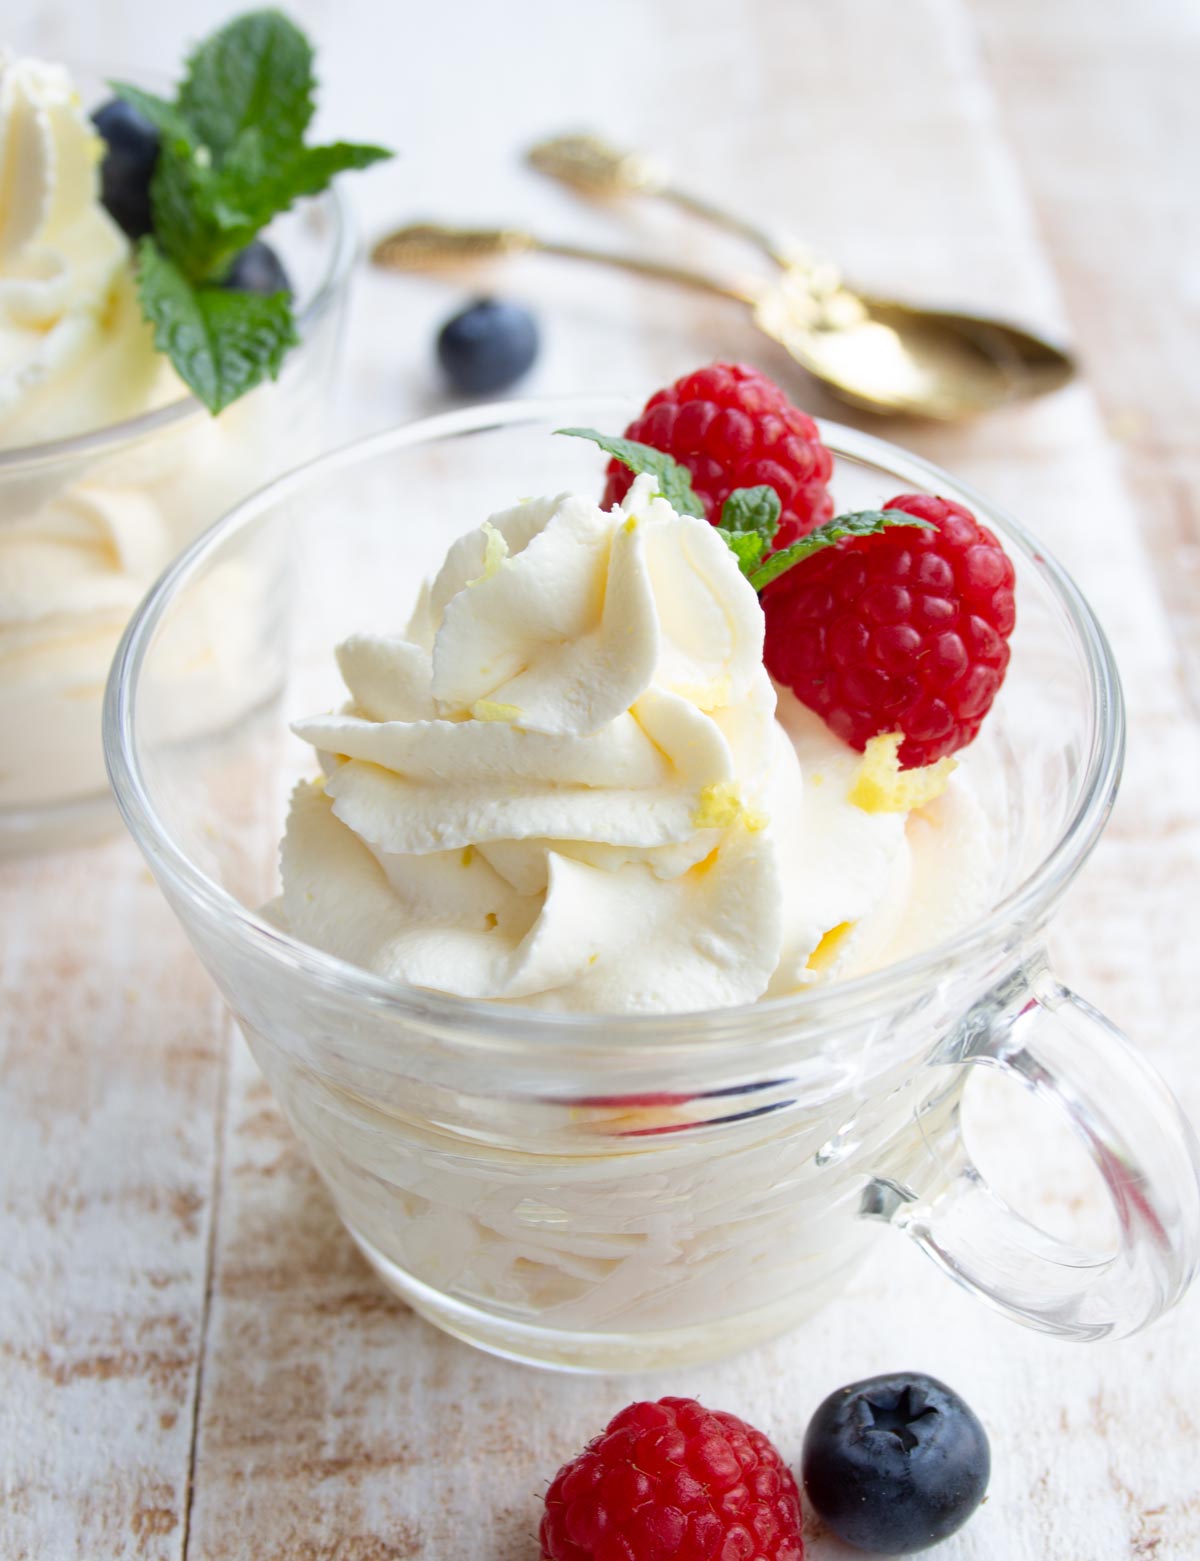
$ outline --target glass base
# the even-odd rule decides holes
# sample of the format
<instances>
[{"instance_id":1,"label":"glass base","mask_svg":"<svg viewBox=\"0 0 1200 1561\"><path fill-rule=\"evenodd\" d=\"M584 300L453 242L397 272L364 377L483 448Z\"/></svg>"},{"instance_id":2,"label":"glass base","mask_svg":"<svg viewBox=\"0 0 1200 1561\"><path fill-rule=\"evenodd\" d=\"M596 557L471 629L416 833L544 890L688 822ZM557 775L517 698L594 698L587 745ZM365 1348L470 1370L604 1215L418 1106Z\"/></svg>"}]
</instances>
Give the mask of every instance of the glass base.
<instances>
[{"instance_id":1,"label":"glass base","mask_svg":"<svg viewBox=\"0 0 1200 1561\"><path fill-rule=\"evenodd\" d=\"M121 820L112 794L107 790L58 802L24 806L0 807L0 860L71 849L97 843L119 833Z\"/></svg>"},{"instance_id":2,"label":"glass base","mask_svg":"<svg viewBox=\"0 0 1200 1561\"><path fill-rule=\"evenodd\" d=\"M632 1333L572 1331L543 1327L490 1313L444 1295L410 1276L349 1224L346 1229L384 1284L420 1315L441 1330L489 1354L519 1363L575 1374L616 1374L644 1372L707 1364L739 1354L789 1332L816 1311L844 1287L849 1271L857 1266L861 1253L856 1251L851 1261L822 1275L821 1287L807 1287L803 1293L732 1318L690 1327Z\"/></svg>"}]
</instances>

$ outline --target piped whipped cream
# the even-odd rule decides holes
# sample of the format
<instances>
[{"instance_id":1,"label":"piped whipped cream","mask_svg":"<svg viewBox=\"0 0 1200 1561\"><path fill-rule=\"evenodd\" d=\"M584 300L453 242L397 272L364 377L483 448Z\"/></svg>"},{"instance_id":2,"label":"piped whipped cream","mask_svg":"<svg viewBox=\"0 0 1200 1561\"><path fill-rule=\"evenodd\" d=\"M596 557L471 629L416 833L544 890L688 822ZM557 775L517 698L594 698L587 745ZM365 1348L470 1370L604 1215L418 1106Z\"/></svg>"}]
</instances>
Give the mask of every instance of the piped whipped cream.
<instances>
[{"instance_id":1,"label":"piped whipped cream","mask_svg":"<svg viewBox=\"0 0 1200 1561\"><path fill-rule=\"evenodd\" d=\"M870 967L944 934L943 904L964 915L988 880L986 830L961 768L916 824L902 811L869 811L849 800L862 761L788 694L778 697L762 664L764 620L756 595L718 534L705 521L677 514L643 475L611 512L576 494L524 502L456 541L402 636L355 635L336 652L351 699L339 712L297 722L295 732L318 750L325 777L295 790L281 855L283 891L272 913L293 936L394 980L457 995L563 1010L616 1013L695 1011L748 1002ZM906 926L906 909L921 905L921 928Z\"/></svg>"},{"instance_id":2,"label":"piped whipped cream","mask_svg":"<svg viewBox=\"0 0 1200 1561\"><path fill-rule=\"evenodd\" d=\"M217 419L195 415L172 427L89 452L0 467L0 728L14 736L0 752L0 808L36 807L106 792L99 709L111 659L131 612L155 577L198 530L267 475L285 438L295 438L255 395ZM65 438L135 417L186 393L168 360L157 353L136 299L130 245L100 202L99 165L103 149L65 69L0 51L0 451ZM238 661L250 626L232 621L251 588L243 578L225 581L224 611L213 590L197 598L172 671L176 704L198 726L240 708L253 679Z\"/></svg>"},{"instance_id":3,"label":"piped whipped cream","mask_svg":"<svg viewBox=\"0 0 1200 1561\"><path fill-rule=\"evenodd\" d=\"M103 149L65 69L0 50L0 447L24 446L81 433L131 416L182 388L157 353L136 301L128 241L100 203L98 169Z\"/></svg>"}]
</instances>

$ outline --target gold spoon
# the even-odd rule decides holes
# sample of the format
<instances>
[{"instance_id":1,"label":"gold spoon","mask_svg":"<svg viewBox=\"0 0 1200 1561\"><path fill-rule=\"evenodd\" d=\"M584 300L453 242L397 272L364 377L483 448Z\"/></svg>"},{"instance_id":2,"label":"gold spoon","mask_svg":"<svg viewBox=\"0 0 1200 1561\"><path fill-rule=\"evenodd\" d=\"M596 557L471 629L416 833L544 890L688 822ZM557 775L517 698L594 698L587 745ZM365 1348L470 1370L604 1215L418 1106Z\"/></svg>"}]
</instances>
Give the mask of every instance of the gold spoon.
<instances>
[{"instance_id":1,"label":"gold spoon","mask_svg":"<svg viewBox=\"0 0 1200 1561\"><path fill-rule=\"evenodd\" d=\"M789 268L773 281L731 283L683 266L544 238L516 228L470 228L422 222L399 228L376 243L371 257L376 266L399 271L436 270L448 265L538 252L605 265L736 301L750 309L756 326L844 400L873 411L952 420L1054 388L1070 377L1071 367L1035 377L1027 354L1019 354L1009 341L1011 327L1000 340L969 316L941 315L936 321L961 321L961 328L952 334L943 323L929 324L930 313L873 299L869 314L863 300L839 289L824 297L815 296L807 278Z\"/></svg>"},{"instance_id":2,"label":"gold spoon","mask_svg":"<svg viewBox=\"0 0 1200 1561\"><path fill-rule=\"evenodd\" d=\"M778 239L756 225L672 184L661 164L643 154L615 149L594 136L568 135L545 140L531 149L527 159L540 171L588 195L651 194L746 240L781 268L778 285L754 298L756 323L843 400L880 412L900 412L951 420L1059 388L1073 377L1077 366L1067 349L1006 321L954 311L923 308L850 289L832 264L792 241Z\"/></svg>"}]
</instances>

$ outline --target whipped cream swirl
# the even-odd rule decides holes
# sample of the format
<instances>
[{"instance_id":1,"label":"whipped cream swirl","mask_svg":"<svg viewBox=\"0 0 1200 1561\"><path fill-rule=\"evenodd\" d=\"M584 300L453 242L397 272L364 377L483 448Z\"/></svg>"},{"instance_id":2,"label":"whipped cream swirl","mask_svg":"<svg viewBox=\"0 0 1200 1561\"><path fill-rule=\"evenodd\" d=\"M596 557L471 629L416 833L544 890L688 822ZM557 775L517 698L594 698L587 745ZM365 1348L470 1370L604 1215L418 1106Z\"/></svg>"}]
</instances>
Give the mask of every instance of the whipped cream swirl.
<instances>
[{"instance_id":1,"label":"whipped cream swirl","mask_svg":"<svg viewBox=\"0 0 1200 1561\"><path fill-rule=\"evenodd\" d=\"M164 432L116 441L106 449L16 465L0 472L0 726L21 736L0 753L0 809L24 809L104 793L106 786L100 738L100 704L109 664L130 613L155 577L189 538L265 475L280 440L257 396L216 420L197 417ZM100 203L99 166L102 148L65 69L0 51L0 449L36 445L117 423L183 396L184 388L139 314L129 243ZM239 686L257 686L239 669L234 679L225 647L244 645L248 632L230 619L243 606L248 588L244 580L229 584L225 606L206 599L193 610L192 646L176 660L178 708L214 720L217 706L240 708Z\"/></svg>"},{"instance_id":2,"label":"whipped cream swirl","mask_svg":"<svg viewBox=\"0 0 1200 1561\"><path fill-rule=\"evenodd\" d=\"M893 932L912 877L904 816L868 814L846 801L858 758L791 702L788 731L776 718L776 695L762 662L763 616L756 596L718 534L704 521L677 514L643 475L612 512L571 494L523 503L456 541L402 637L354 636L337 650L350 700L339 713L299 721L293 729L320 752L325 779L296 788L282 851L283 892L273 914L296 937L399 981L458 995L553 1008L614 1013L700 1010L746 1002L819 979L809 961L828 931L849 924L875 948ZM815 767L817 786L806 789L799 752Z\"/></svg>"},{"instance_id":3,"label":"whipped cream swirl","mask_svg":"<svg viewBox=\"0 0 1200 1561\"><path fill-rule=\"evenodd\" d=\"M135 299L128 241L100 203L98 170L103 146L85 114L66 69L0 51L0 448L28 445L85 431L135 414L147 407L161 379L161 364Z\"/></svg>"}]
</instances>

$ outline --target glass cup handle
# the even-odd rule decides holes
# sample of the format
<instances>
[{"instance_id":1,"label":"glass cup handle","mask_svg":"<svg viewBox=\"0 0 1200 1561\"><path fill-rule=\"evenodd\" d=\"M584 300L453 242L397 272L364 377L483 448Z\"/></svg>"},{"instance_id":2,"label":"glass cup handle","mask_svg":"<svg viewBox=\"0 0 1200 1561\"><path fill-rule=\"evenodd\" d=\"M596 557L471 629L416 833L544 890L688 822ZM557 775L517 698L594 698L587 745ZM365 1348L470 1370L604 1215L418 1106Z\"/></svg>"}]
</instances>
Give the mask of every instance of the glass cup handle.
<instances>
[{"instance_id":1,"label":"glass cup handle","mask_svg":"<svg viewBox=\"0 0 1200 1561\"><path fill-rule=\"evenodd\" d=\"M1183 1295L1200 1260L1200 1144L1164 1081L1111 1022L1043 970L1036 976L1024 970L973 1009L936 1063L998 1067L1056 1105L1083 1139L1107 1187L1118 1220L1118 1250L1104 1254L1078 1248L1040 1231L1001 1200L971 1161L963 1141L956 1088L949 1112L932 1104L918 1118L929 1156L915 1186L877 1177L865 1190L863 1213L888 1220L903 1230L952 1277L1000 1311L1036 1329L1081 1340L1129 1334L1153 1321Z\"/></svg>"}]
</instances>

